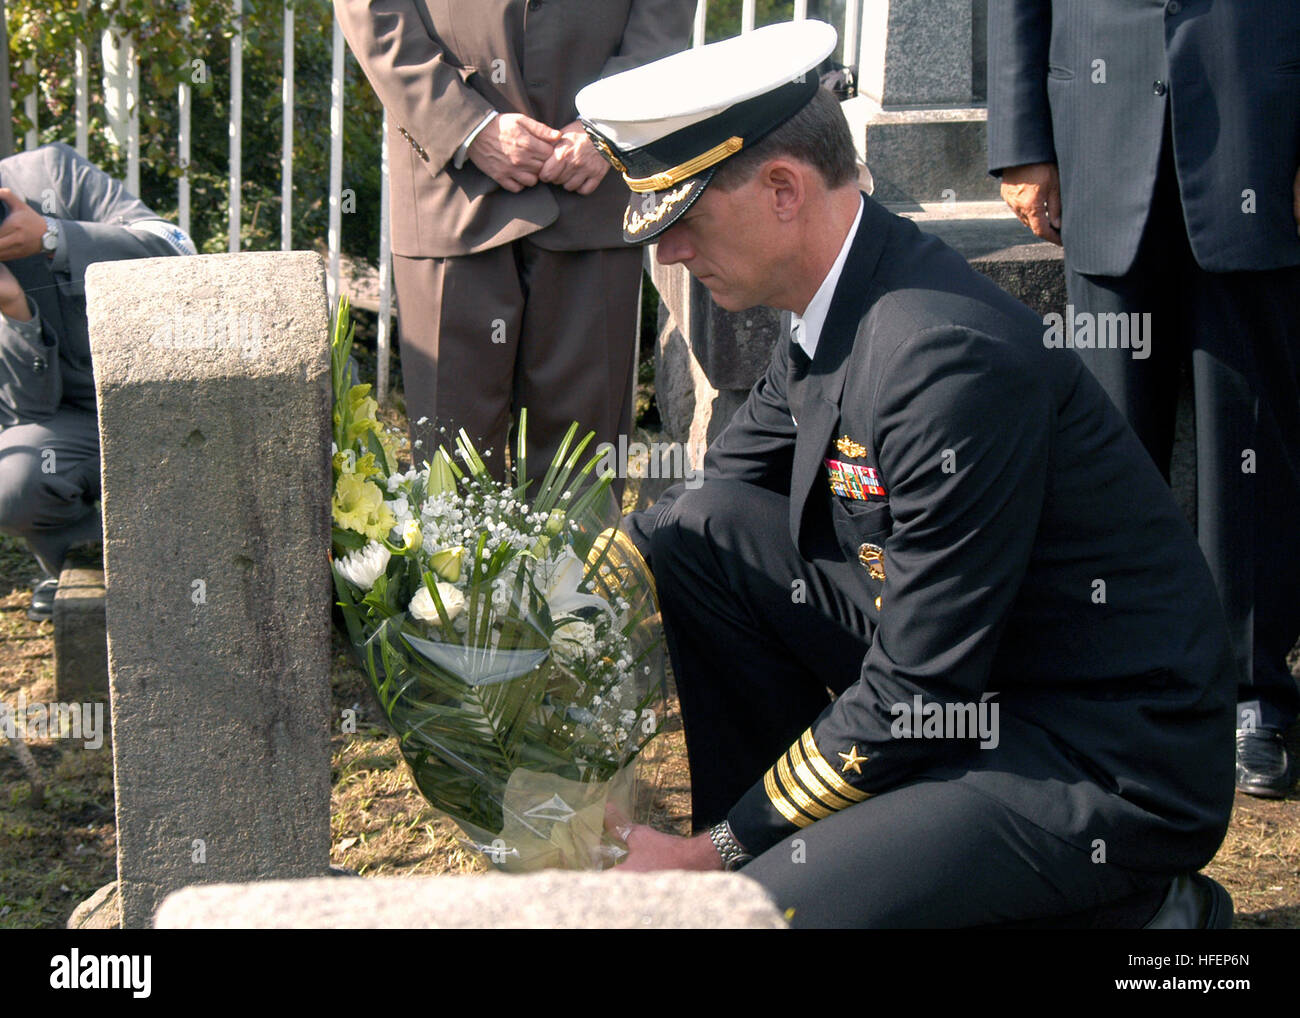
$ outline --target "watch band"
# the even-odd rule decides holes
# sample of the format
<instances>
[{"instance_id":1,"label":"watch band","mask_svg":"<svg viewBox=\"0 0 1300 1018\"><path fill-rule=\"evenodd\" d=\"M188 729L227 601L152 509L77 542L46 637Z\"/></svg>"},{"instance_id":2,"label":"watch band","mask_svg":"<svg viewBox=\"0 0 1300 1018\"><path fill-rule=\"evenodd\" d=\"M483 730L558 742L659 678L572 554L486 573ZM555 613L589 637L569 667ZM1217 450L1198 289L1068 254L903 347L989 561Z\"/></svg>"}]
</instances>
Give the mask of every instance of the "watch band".
<instances>
[{"instance_id":1,"label":"watch band","mask_svg":"<svg viewBox=\"0 0 1300 1018\"><path fill-rule=\"evenodd\" d=\"M724 819L709 830L710 839L721 857L724 871L733 871L738 869L753 858L736 839L728 821Z\"/></svg>"}]
</instances>

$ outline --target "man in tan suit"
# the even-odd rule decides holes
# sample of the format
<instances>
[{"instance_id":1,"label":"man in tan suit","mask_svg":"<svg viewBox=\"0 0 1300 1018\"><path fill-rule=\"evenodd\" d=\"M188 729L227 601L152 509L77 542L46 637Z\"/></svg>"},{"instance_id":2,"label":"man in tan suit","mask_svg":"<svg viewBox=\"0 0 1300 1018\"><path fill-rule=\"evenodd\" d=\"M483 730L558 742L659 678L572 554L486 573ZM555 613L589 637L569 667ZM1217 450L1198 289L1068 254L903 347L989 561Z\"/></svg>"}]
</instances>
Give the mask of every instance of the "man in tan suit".
<instances>
[{"instance_id":1,"label":"man in tan suit","mask_svg":"<svg viewBox=\"0 0 1300 1018\"><path fill-rule=\"evenodd\" d=\"M342 31L388 114L393 215L394 274L400 311L402 373L417 460L464 427L499 472L513 410L527 407L529 462L544 470L572 419L610 443L629 430L641 250L624 244L621 232L627 189L592 145L577 119L574 96L586 84L686 47L695 0L334 0Z\"/></svg>"}]
</instances>

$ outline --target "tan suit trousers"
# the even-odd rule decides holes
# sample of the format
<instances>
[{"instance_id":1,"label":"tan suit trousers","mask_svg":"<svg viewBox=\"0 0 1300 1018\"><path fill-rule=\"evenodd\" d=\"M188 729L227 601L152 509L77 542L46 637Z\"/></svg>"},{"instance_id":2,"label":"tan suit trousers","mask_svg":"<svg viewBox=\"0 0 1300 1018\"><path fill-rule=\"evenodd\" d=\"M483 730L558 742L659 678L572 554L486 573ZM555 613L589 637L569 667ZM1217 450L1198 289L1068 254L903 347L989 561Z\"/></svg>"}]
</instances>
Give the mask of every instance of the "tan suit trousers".
<instances>
[{"instance_id":1,"label":"tan suit trousers","mask_svg":"<svg viewBox=\"0 0 1300 1018\"><path fill-rule=\"evenodd\" d=\"M587 452L630 432L632 407L631 391L642 259L641 248L554 252L538 247L526 238L479 253L446 258L394 257L394 275L399 304L400 353L405 396L416 462L421 462L441 443L453 449L456 432L463 426L498 477L503 473L503 450L514 437L509 429L520 408L528 408L527 451L529 474L540 478L572 421L580 422L579 437L592 429L597 437Z\"/></svg>"}]
</instances>

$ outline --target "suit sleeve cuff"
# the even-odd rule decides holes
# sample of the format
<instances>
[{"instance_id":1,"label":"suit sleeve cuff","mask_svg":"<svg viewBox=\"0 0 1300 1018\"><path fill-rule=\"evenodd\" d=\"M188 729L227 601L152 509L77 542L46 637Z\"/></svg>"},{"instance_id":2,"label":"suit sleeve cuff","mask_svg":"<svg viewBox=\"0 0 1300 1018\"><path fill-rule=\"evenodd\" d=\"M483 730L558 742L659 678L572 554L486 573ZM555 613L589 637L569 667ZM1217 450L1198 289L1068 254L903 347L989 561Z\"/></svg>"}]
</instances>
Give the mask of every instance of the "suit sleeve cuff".
<instances>
[{"instance_id":1,"label":"suit sleeve cuff","mask_svg":"<svg viewBox=\"0 0 1300 1018\"><path fill-rule=\"evenodd\" d=\"M44 342L42 326L38 308L34 304L29 296L25 296L28 309L32 317L27 321L21 321L11 318L0 311L0 321L21 338L26 341L34 347L44 347L50 345Z\"/></svg>"},{"instance_id":2,"label":"suit sleeve cuff","mask_svg":"<svg viewBox=\"0 0 1300 1018\"><path fill-rule=\"evenodd\" d=\"M56 246L50 261L49 266L52 273L67 275L68 271L69 261L68 243L63 223L60 221L56 241Z\"/></svg>"},{"instance_id":3,"label":"suit sleeve cuff","mask_svg":"<svg viewBox=\"0 0 1300 1018\"><path fill-rule=\"evenodd\" d=\"M870 794L852 786L825 758L817 747L812 731L808 729L742 797L727 815L736 838L749 854L758 855L797 831L836 812L866 800Z\"/></svg>"}]
</instances>

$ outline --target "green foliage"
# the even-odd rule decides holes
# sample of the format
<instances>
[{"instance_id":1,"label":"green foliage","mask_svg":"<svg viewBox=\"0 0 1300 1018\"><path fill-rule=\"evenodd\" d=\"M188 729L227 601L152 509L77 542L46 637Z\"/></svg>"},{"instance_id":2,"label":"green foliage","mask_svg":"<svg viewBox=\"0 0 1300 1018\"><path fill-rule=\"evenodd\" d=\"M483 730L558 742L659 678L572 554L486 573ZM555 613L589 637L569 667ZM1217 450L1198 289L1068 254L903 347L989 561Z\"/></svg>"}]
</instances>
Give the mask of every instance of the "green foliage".
<instances>
[{"instance_id":1,"label":"green foliage","mask_svg":"<svg viewBox=\"0 0 1300 1018\"><path fill-rule=\"evenodd\" d=\"M93 0L83 12L79 0L9 0L7 7L16 140L30 128L21 98L39 87L39 141L75 142L75 50L78 39L86 43L89 66L89 158L113 174L125 176L126 156L106 135L101 39L104 31L114 27L133 35L140 60L140 197L156 211L174 220L177 207L177 182L183 173L178 153L179 85L191 85L191 231L201 252L226 251L228 234L230 57L235 8L225 0L189 0L190 29L184 29L180 0ZM241 248L251 250L280 247L283 12L282 0L242 0L243 115L242 120ZM295 0L295 42L293 248L302 249L324 245L328 219L330 76L332 65L333 14L330 0ZM349 53L345 95L343 187L355 193L355 212L342 215L342 245L346 253L377 260L382 108ZM29 58L36 71L23 70Z\"/></svg>"},{"instance_id":2,"label":"green foliage","mask_svg":"<svg viewBox=\"0 0 1300 1018\"><path fill-rule=\"evenodd\" d=\"M742 0L710 0L705 25L706 41L710 43L741 34ZM755 22L755 27L762 27L767 25L791 20L793 13L793 0L757 0Z\"/></svg>"},{"instance_id":3,"label":"green foliage","mask_svg":"<svg viewBox=\"0 0 1300 1018\"><path fill-rule=\"evenodd\" d=\"M739 34L741 25L742 0L709 0L706 24L706 41L713 42ZM846 0L808 0L807 13L809 18L824 21L835 27L841 34L844 28ZM755 27L762 27L767 25L791 20L793 16L793 0L757 0L756 7Z\"/></svg>"}]
</instances>

